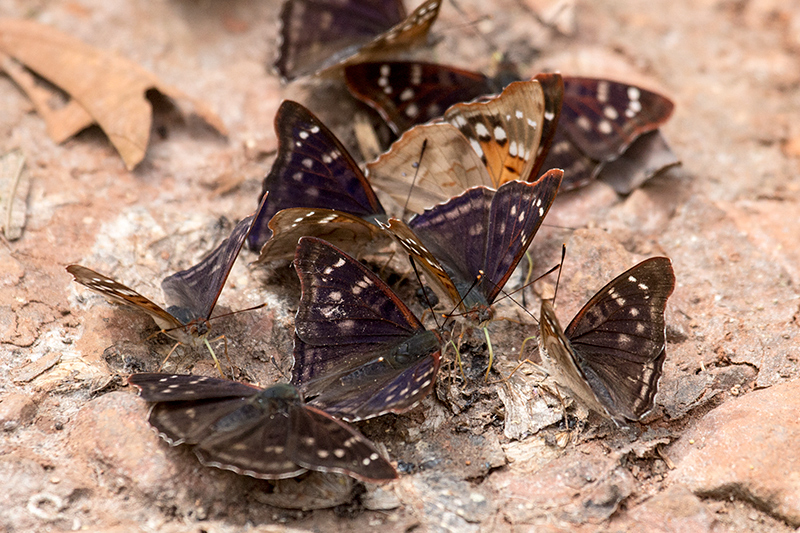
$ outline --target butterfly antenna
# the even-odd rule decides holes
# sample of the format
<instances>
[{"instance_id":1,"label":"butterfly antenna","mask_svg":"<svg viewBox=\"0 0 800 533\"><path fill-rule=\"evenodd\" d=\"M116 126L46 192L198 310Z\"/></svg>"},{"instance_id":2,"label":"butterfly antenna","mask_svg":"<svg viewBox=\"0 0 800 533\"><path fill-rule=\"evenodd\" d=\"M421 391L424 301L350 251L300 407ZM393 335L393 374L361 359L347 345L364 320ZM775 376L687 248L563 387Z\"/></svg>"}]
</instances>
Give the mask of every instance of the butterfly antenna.
<instances>
[{"instance_id":1,"label":"butterfly antenna","mask_svg":"<svg viewBox=\"0 0 800 533\"><path fill-rule=\"evenodd\" d=\"M478 274L472 284L456 304L451 312L446 315L448 317L463 316L467 313L455 313L455 310L459 308L463 303L468 294L481 282L484 277L484 270L479 270Z\"/></svg>"},{"instance_id":2,"label":"butterfly antenna","mask_svg":"<svg viewBox=\"0 0 800 533\"><path fill-rule=\"evenodd\" d=\"M407 197L405 203L403 207L403 211L402 218L406 218L405 217L408 211L408 206L412 192L416 182L421 165L427 146L428 139L426 137L423 141L421 148L420 155L418 161L414 163L415 167L415 171L413 179L410 185Z\"/></svg>"},{"instance_id":3,"label":"butterfly antenna","mask_svg":"<svg viewBox=\"0 0 800 533\"><path fill-rule=\"evenodd\" d=\"M413 257L409 255L409 260L411 265L419 284L422 288L422 292L426 302L430 310L435 323L436 323L437 329L441 329L444 324L440 325L436 319L436 314L433 309L433 306L430 301L428 297L427 291L425 291L425 287L422 282L416 263Z\"/></svg>"},{"instance_id":4,"label":"butterfly antenna","mask_svg":"<svg viewBox=\"0 0 800 533\"><path fill-rule=\"evenodd\" d=\"M549 275L556 270L560 268L561 264L557 264L552 267L546 272L542 274L535 279L527 282L522 286L511 292L507 292L501 289L502 296L495 300L495 303L507 298L509 299L531 316L538 323L538 319L529 311L525 305L521 304L514 299L513 296L538 281Z\"/></svg>"},{"instance_id":5,"label":"butterfly antenna","mask_svg":"<svg viewBox=\"0 0 800 533\"><path fill-rule=\"evenodd\" d=\"M264 307L268 304L266 302L261 304L251 307L230 312L219 315L209 318L209 320L214 320L245 312L247 312L259 309Z\"/></svg>"},{"instance_id":6,"label":"butterfly antenna","mask_svg":"<svg viewBox=\"0 0 800 533\"><path fill-rule=\"evenodd\" d=\"M558 289L560 281L561 274L566 252L566 244L562 244L562 248L561 259L559 266L559 271L553 296L553 304L555 307L555 302Z\"/></svg>"},{"instance_id":7,"label":"butterfly antenna","mask_svg":"<svg viewBox=\"0 0 800 533\"><path fill-rule=\"evenodd\" d=\"M494 51L498 50L498 46L487 37L484 33L477 29L477 25L484 20L492 20L493 16L489 15L485 15L475 20L470 21L467 13L456 0L450 0L452 5L467 22L459 27L464 28L468 28L484 42L488 50Z\"/></svg>"}]
</instances>

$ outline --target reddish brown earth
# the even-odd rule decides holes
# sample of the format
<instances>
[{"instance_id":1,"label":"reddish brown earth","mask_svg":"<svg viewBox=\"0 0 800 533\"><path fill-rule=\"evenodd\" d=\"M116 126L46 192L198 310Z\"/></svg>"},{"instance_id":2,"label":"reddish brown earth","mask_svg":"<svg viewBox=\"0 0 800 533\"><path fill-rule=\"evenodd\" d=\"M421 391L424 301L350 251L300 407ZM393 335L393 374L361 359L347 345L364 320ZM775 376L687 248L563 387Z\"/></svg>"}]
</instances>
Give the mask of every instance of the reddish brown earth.
<instances>
[{"instance_id":1,"label":"reddish brown earth","mask_svg":"<svg viewBox=\"0 0 800 533\"><path fill-rule=\"evenodd\" d=\"M148 318L109 304L72 283L63 267L76 261L123 280L158 301L161 278L195 262L253 209L276 144L271 120L282 98L303 99L349 138L349 107L328 88L309 92L298 86L283 87L264 66L274 53L279 2L187 0L111 2L87 0L6 0L0 14L48 23L93 45L116 50L192 96L204 99L222 118L231 134L223 139L197 119L178 120L174 113L160 112L145 162L130 173L97 128L55 146L25 97L7 77L0 77L0 152L18 147L25 153L32 182L23 237L0 247L0 531L281 531L288 530L341 531L381 527L388 531L795 531L800 525L800 390L797 341L800 270L800 120L800 6L776 0L632 1L576 2L573 28L562 34L537 22L532 10L553 10L550 0L460 1L465 17L447 2L433 31L441 41L426 57L470 68L490 69L494 49L508 50L523 72L551 69L631 80L664 92L676 102L676 113L663 130L683 164L622 199L600 182L559 199L533 249L540 272L555 262L561 241L569 245L558 311L565 321L605 282L644 256L667 254L673 261L678 283L667 310L668 353L657 407L644 424L626 433L576 408L577 428L568 434L558 427L561 409L527 365L507 383L496 383L514 367L523 338L536 331L533 321L513 306L501 307L500 314L523 322L496 321L491 327L498 371L487 385L481 378L487 357L477 336L465 350L466 382L446 364L434 397L410 413L360 424L361 430L385 447L405 472L396 483L362 488L341 477L317 475L276 485L201 466L187 450L170 448L149 430L146 406L123 380L130 371L154 369L171 345L146 338L156 330ZM246 267L255 257L247 251L237 265L219 303L222 309L239 309L267 300L269 307L222 323L238 378L267 386L291 367L291 327L299 289L289 268L266 273ZM185 351L172 359L166 370L215 374L207 354ZM492 44L483 43L465 23L489 14L495 17L478 25ZM303 511L284 507L316 508L342 503L333 509Z\"/></svg>"}]
</instances>

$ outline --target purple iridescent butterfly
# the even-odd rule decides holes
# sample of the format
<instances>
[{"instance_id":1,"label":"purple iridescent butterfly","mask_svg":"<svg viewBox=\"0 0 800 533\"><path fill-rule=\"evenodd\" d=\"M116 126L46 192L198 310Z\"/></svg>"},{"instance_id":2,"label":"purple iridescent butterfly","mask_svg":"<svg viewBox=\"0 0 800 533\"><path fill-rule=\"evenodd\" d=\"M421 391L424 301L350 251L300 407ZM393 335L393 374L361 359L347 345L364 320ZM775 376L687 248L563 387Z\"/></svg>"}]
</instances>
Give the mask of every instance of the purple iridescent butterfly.
<instances>
[{"instance_id":1,"label":"purple iridescent butterfly","mask_svg":"<svg viewBox=\"0 0 800 533\"><path fill-rule=\"evenodd\" d=\"M430 28L437 16L442 0L426 0L407 17L402 0L285 0L281 12L279 55L273 66L285 83L302 76L320 73L355 62L385 58L399 50L421 44L426 40Z\"/></svg>"},{"instance_id":2,"label":"purple iridescent butterfly","mask_svg":"<svg viewBox=\"0 0 800 533\"><path fill-rule=\"evenodd\" d=\"M655 257L642 262L621 274L597 292L578 313L564 331L559 324L550 300L542 300L539 343L543 361L559 383L567 388L590 409L613 420L619 425L639 420L653 408L659 380L666 355L665 314L666 303L675 286L675 277L669 258Z\"/></svg>"},{"instance_id":3,"label":"purple iridescent butterfly","mask_svg":"<svg viewBox=\"0 0 800 533\"><path fill-rule=\"evenodd\" d=\"M304 106L289 100L282 103L275 117L275 127L279 142L278 154L271 170L264 180L262 195L268 195L254 222L248 238L248 246L254 250L261 250L260 262L292 258L299 238L305 235L315 235L346 248L355 254L363 247L381 238L381 233L374 221L387 219L384 209L361 170L342 144L328 128Z\"/></svg>"},{"instance_id":4,"label":"purple iridescent butterfly","mask_svg":"<svg viewBox=\"0 0 800 533\"><path fill-rule=\"evenodd\" d=\"M290 384L279 384L263 389L238 382L201 376L143 373L130 376L129 382L139 388L141 397L148 402L154 402L149 415L149 420L161 437L173 446L183 444L190 445L202 464L262 479L276 479L296 476L308 470L343 473L365 481L381 482L397 478L396 471L371 442L353 428L316 408L305 404L298 390Z\"/></svg>"},{"instance_id":5,"label":"purple iridescent butterfly","mask_svg":"<svg viewBox=\"0 0 800 533\"><path fill-rule=\"evenodd\" d=\"M621 193L627 193L660 170L678 163L657 129L670 118L674 105L666 97L630 84L595 78L564 76L563 103L551 144L543 143L544 148L551 147L540 167L542 171L560 167L566 172L562 190L569 190L583 185L600 176ZM353 95L376 109L396 133L441 116L449 106L499 92L505 84L519 77L509 69L494 79L478 73L437 64L408 62L369 62L349 66L344 70L348 87Z\"/></svg>"},{"instance_id":6,"label":"purple iridescent butterfly","mask_svg":"<svg viewBox=\"0 0 800 533\"><path fill-rule=\"evenodd\" d=\"M330 244L317 238L303 237L298 244L294 264L301 283L301 298L295 322L294 364L292 381L309 400L310 404L345 420L360 420L388 413L399 413L411 409L432 390L440 362L441 337L436 332L427 330L395 293L368 268Z\"/></svg>"},{"instance_id":7,"label":"purple iridescent butterfly","mask_svg":"<svg viewBox=\"0 0 800 533\"><path fill-rule=\"evenodd\" d=\"M465 314L474 314L479 323L491 317L491 305L498 296L528 248L555 198L563 175L560 170L551 170L534 183L511 181L494 190L484 187L475 187L412 218L408 223L392 218L386 228L396 239L404 250L423 270L434 291L447 298Z\"/></svg>"}]
</instances>

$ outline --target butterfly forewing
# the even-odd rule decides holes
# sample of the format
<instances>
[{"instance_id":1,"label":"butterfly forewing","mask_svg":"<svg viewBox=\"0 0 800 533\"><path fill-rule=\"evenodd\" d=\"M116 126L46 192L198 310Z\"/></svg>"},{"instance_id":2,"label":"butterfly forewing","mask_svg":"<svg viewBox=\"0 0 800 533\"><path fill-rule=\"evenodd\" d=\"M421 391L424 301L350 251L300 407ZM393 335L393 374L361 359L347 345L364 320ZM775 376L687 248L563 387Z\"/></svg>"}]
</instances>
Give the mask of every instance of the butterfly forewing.
<instances>
[{"instance_id":1,"label":"butterfly forewing","mask_svg":"<svg viewBox=\"0 0 800 533\"><path fill-rule=\"evenodd\" d=\"M297 408L290 411L291 437L288 446L292 451L292 458L297 464L313 469L322 462L329 471L349 474L364 481L383 481L396 478L397 474L393 467L380 453L375 445L354 429L323 412L310 406L301 409Z\"/></svg>"},{"instance_id":2,"label":"butterfly forewing","mask_svg":"<svg viewBox=\"0 0 800 533\"><path fill-rule=\"evenodd\" d=\"M638 420L652 408L665 356L665 321L664 316L667 300L674 288L675 279L669 258L658 257L646 260L617 277L597 293L580 311L565 330L561 331L550 304L542 301L542 342L548 355L555 359L566 386L596 410L623 424L625 420Z\"/></svg>"},{"instance_id":3,"label":"butterfly forewing","mask_svg":"<svg viewBox=\"0 0 800 533\"><path fill-rule=\"evenodd\" d=\"M552 170L535 183L514 181L503 185L496 192L484 187L476 187L411 219L406 227L392 219L394 234L401 246L426 271L435 291L444 293L455 304L460 304L462 312L485 308L492 304L526 251L556 195L562 176L560 171Z\"/></svg>"},{"instance_id":4,"label":"butterfly forewing","mask_svg":"<svg viewBox=\"0 0 800 533\"><path fill-rule=\"evenodd\" d=\"M495 187L512 180L528 180L534 167L538 167L537 160L545 119L545 95L541 85L537 80L521 82L513 82L499 96L484 102L456 104L445 112L444 119L458 128L467 138L486 166Z\"/></svg>"},{"instance_id":5,"label":"butterfly forewing","mask_svg":"<svg viewBox=\"0 0 800 533\"><path fill-rule=\"evenodd\" d=\"M259 211L248 240L248 246L254 250L259 250L272 234L267 224L276 213L283 209L300 207L330 209L358 216L369 220L385 216L384 209L360 169L341 143L326 126L306 108L295 102L286 100L282 103L275 118L275 126L279 141L278 155L269 173L264 180L262 194L270 193Z\"/></svg>"},{"instance_id":6,"label":"butterfly forewing","mask_svg":"<svg viewBox=\"0 0 800 533\"><path fill-rule=\"evenodd\" d=\"M394 132L399 135L417 124L422 124L442 116L447 109L456 103L469 102L479 97L500 92L503 87L496 87L491 79L479 73L431 63L388 61L353 64L345 68L345 78L349 89L352 94L378 111Z\"/></svg>"},{"instance_id":7,"label":"butterfly forewing","mask_svg":"<svg viewBox=\"0 0 800 533\"><path fill-rule=\"evenodd\" d=\"M222 241L219 246L197 265L169 276L162 281L162 286L169 312L185 323L195 319L209 319L229 274L254 221L254 214L240 221L234 228L230 236Z\"/></svg>"},{"instance_id":8,"label":"butterfly forewing","mask_svg":"<svg viewBox=\"0 0 800 533\"><path fill-rule=\"evenodd\" d=\"M601 161L615 159L640 135L658 128L671 116L674 105L669 99L657 93L629 84L602 79L581 77L564 77L564 99L561 122L569 139L589 158Z\"/></svg>"},{"instance_id":9,"label":"butterfly forewing","mask_svg":"<svg viewBox=\"0 0 800 533\"><path fill-rule=\"evenodd\" d=\"M143 399L156 402L151 409L150 422L171 445L185 444L193 445L195 453L203 464L259 478L275 479L295 476L309 469L345 473L363 479L381 481L396 478L396 473L389 463L377 454L376 448L359 433L318 410L306 406L296 388L288 384L280 384L264 389L226 380L187 375L151 374L134 374L128 381L140 388Z\"/></svg>"},{"instance_id":10,"label":"butterfly forewing","mask_svg":"<svg viewBox=\"0 0 800 533\"><path fill-rule=\"evenodd\" d=\"M401 412L412 407L431 390L439 362L440 340L436 334L427 330L385 283L363 265L324 241L308 237L300 240L294 262L301 284L301 299L295 323L295 337L293 383L301 389L314 405L343 418L351 420L376 416L385 412ZM380 399L384 388L397 380L406 383L393 398Z\"/></svg>"},{"instance_id":11,"label":"butterfly forewing","mask_svg":"<svg viewBox=\"0 0 800 533\"><path fill-rule=\"evenodd\" d=\"M274 66L278 73L287 81L325 68L326 60L341 53L347 53L349 48L363 45L405 18L406 14L402 0L286 0L281 8L279 32L281 37L279 56Z\"/></svg>"},{"instance_id":12,"label":"butterfly forewing","mask_svg":"<svg viewBox=\"0 0 800 533\"><path fill-rule=\"evenodd\" d=\"M411 47L423 42L438 14L441 0L427 0L406 17L401 0L286 0L281 13L281 39L279 56L274 66L285 82L298 77L321 72L331 68L357 62L379 59L399 49Z\"/></svg>"},{"instance_id":13,"label":"butterfly forewing","mask_svg":"<svg viewBox=\"0 0 800 533\"><path fill-rule=\"evenodd\" d=\"M115 303L134 307L150 315L161 329L181 328L183 324L161 307L132 289L108 277L80 265L71 265L67 267L67 271L74 276L74 280L84 286L102 295Z\"/></svg>"},{"instance_id":14,"label":"butterfly forewing","mask_svg":"<svg viewBox=\"0 0 800 533\"><path fill-rule=\"evenodd\" d=\"M291 208L280 211L272 217L269 223L272 236L265 244L261 250L258 262L265 263L293 258L299 239L304 236L315 236L347 250L355 256L360 256L365 249L379 241L385 236L377 225L354 215L334 210L314 208Z\"/></svg>"}]
</instances>

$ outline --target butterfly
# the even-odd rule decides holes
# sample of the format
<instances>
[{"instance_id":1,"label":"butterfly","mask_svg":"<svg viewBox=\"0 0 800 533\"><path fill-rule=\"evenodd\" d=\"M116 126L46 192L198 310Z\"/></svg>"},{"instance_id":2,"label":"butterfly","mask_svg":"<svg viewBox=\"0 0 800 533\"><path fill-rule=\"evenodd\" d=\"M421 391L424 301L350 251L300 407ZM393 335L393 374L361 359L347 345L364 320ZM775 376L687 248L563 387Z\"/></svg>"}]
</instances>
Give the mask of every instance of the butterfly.
<instances>
[{"instance_id":1,"label":"butterfly","mask_svg":"<svg viewBox=\"0 0 800 533\"><path fill-rule=\"evenodd\" d=\"M486 187L474 187L444 203L413 217L407 224L396 218L390 219L385 229L393 235L404 250L423 270L437 295L446 297L464 314L475 315L479 323L491 318L491 307L527 250L557 194L563 175L560 170L551 170L534 183L511 181L499 187L496 192Z\"/></svg>"},{"instance_id":2,"label":"butterfly","mask_svg":"<svg viewBox=\"0 0 800 533\"><path fill-rule=\"evenodd\" d=\"M565 170L564 191L577 188L600 176L611 178L614 189L627 194L633 187L664 168L678 163L660 133L653 133L650 137L660 137L658 142L639 143L640 137L655 131L670 118L674 105L670 100L659 94L630 84L597 78L564 76L561 115L552 135L552 144L543 143L543 148L551 147L541 165L542 170L561 168ZM495 79L479 73L431 63L401 62L369 62L345 67L345 78L351 94L376 109L397 134L416 124L423 124L439 116L452 105L499 92L508 81L519 78L516 73L507 68ZM622 157L627 160L627 165L604 173L604 166ZM616 175L621 171L626 173L625 179Z\"/></svg>"},{"instance_id":3,"label":"butterfly","mask_svg":"<svg viewBox=\"0 0 800 533\"><path fill-rule=\"evenodd\" d=\"M113 279L80 265L69 265L66 270L74 276L75 281L116 303L133 307L149 314L165 334L182 344L194 346L200 341L206 344L221 374L220 365L207 339L211 314L227 278L256 216L252 215L240 221L233 230L230 236L197 265L166 277L161 284L168 307L165 309L132 289Z\"/></svg>"},{"instance_id":4,"label":"butterfly","mask_svg":"<svg viewBox=\"0 0 800 533\"><path fill-rule=\"evenodd\" d=\"M353 428L322 411L306 404L295 386L284 383L262 389L254 386L233 381L194 375L176 375L156 373L141 373L130 376L129 383L140 389L140 397L149 402L154 402L149 415L150 423L171 446L190 445L202 464L261 479L274 479L294 477L308 470L343 473L364 481L382 482L399 477L393 467L380 453L374 444Z\"/></svg>"},{"instance_id":5,"label":"butterfly","mask_svg":"<svg viewBox=\"0 0 800 533\"><path fill-rule=\"evenodd\" d=\"M375 220L386 220L386 213L370 184L344 146L322 122L301 104L287 100L281 104L275 118L275 127L279 142L278 155L263 183L262 200L265 204L259 210L248 238L248 246L254 250L261 250L259 262L293 258L299 237L306 235L317 235L351 250L357 250L383 237Z\"/></svg>"},{"instance_id":6,"label":"butterfly","mask_svg":"<svg viewBox=\"0 0 800 533\"><path fill-rule=\"evenodd\" d=\"M421 125L412 128L393 144L389 151L367 166L370 181L412 211L419 213L425 208L443 202L473 186L484 185L496 188L511 180L533 180L543 160L540 150L543 134L551 135L553 121L557 114L560 76L554 75L545 78L545 84L537 80L511 83L499 96L484 101L455 105L443 113L443 122ZM552 91L556 96L548 96Z\"/></svg>"},{"instance_id":7,"label":"butterfly","mask_svg":"<svg viewBox=\"0 0 800 533\"><path fill-rule=\"evenodd\" d=\"M543 361L555 375L558 382L567 388L590 409L613 420L619 425L626 425L626 421L638 421L652 409L666 354L665 321L664 315L667 301L675 287L675 277L669 258L655 256L640 263L621 274L597 292L578 313L564 331L558 323L551 301L542 299L539 343Z\"/></svg>"},{"instance_id":8,"label":"butterfly","mask_svg":"<svg viewBox=\"0 0 800 533\"><path fill-rule=\"evenodd\" d=\"M301 297L295 321L294 365L292 383L300 389L311 405L349 421L365 419L388 413L400 413L410 409L431 392L440 363L441 337L437 332L426 329L411 311L382 280L362 264L327 242L313 237L302 237L297 247L294 263L301 285Z\"/></svg>"},{"instance_id":9,"label":"butterfly","mask_svg":"<svg viewBox=\"0 0 800 533\"><path fill-rule=\"evenodd\" d=\"M376 59L388 56L399 50L421 44L426 40L430 28L438 15L441 0L426 0L407 17L402 0L285 0L280 15L279 54L273 66L284 82L355 62Z\"/></svg>"}]
</instances>

